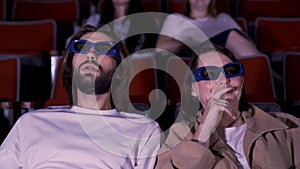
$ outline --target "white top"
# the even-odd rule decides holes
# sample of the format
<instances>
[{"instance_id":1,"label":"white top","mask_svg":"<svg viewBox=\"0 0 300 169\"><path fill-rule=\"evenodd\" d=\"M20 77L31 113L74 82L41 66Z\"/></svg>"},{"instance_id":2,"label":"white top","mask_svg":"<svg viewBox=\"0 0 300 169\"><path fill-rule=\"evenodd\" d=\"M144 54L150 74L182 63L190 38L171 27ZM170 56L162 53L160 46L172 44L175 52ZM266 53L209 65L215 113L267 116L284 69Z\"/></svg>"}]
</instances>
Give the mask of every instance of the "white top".
<instances>
[{"instance_id":1,"label":"white top","mask_svg":"<svg viewBox=\"0 0 300 169\"><path fill-rule=\"evenodd\" d=\"M0 169L39 169L43 168L60 169L64 168L73 169L83 168L86 169L103 169L110 168L114 169L129 168L153 168L155 162L156 154L160 146L160 129L158 124L154 121L140 115L121 112L117 112L115 109L111 110L90 110L77 107L72 107L71 109L67 108L61 109L44 109L27 113L20 117L3 143L0 148Z\"/></svg>"},{"instance_id":2,"label":"white top","mask_svg":"<svg viewBox=\"0 0 300 169\"><path fill-rule=\"evenodd\" d=\"M125 19L124 21L120 19L115 19L117 20L114 20L112 24L113 24L113 29L116 34L119 39L120 37L120 40L124 40L123 42L125 43L125 39L128 37L128 33L130 28L131 23L130 19Z\"/></svg>"},{"instance_id":3,"label":"white top","mask_svg":"<svg viewBox=\"0 0 300 169\"><path fill-rule=\"evenodd\" d=\"M247 129L247 125L245 124L244 123L243 125L236 127L225 128L225 141L233 150L235 155L240 163L239 166L240 169L250 169L244 152L243 145L244 136Z\"/></svg>"},{"instance_id":4,"label":"white top","mask_svg":"<svg viewBox=\"0 0 300 169\"><path fill-rule=\"evenodd\" d=\"M215 17L210 17L194 19L188 17L182 14L178 13L173 13L175 14L168 15L168 16L165 20L161 30L160 33L174 38L180 40L189 40L183 38L192 38L193 40L194 35L198 37L194 39L204 38L203 40L211 38L227 30L232 29L236 29L241 30L241 28L234 20L231 16L225 13L221 13L219 14ZM200 30L202 35L198 35ZM207 37L200 37L198 36L203 36L204 35Z\"/></svg>"}]
</instances>

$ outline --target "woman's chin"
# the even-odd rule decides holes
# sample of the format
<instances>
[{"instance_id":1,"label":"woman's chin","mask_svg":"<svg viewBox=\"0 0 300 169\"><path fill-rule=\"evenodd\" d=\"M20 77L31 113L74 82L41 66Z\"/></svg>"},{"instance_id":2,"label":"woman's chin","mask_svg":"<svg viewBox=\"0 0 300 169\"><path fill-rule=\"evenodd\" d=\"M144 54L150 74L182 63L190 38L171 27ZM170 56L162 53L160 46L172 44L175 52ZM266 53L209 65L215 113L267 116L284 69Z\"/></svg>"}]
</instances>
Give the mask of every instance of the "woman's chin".
<instances>
[{"instance_id":1,"label":"woman's chin","mask_svg":"<svg viewBox=\"0 0 300 169\"><path fill-rule=\"evenodd\" d=\"M230 127L232 123L235 123L233 122L237 119L234 119L226 113L224 111L223 116L219 123L218 127L221 128L225 128Z\"/></svg>"}]
</instances>

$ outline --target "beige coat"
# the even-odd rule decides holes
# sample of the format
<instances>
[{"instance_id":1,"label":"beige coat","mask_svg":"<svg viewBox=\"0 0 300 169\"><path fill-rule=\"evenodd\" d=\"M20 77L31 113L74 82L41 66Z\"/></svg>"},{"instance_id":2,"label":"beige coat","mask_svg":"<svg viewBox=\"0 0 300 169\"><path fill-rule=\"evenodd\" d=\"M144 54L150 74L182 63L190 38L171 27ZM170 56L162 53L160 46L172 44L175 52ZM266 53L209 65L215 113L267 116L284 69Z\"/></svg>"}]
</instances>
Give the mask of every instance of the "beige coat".
<instances>
[{"instance_id":1,"label":"beige coat","mask_svg":"<svg viewBox=\"0 0 300 169\"><path fill-rule=\"evenodd\" d=\"M285 113L266 113L257 107L253 106L249 112L243 112L242 114L247 125L247 129L244 139L244 151L250 168L257 169L291 169L296 168L300 169L300 119L296 118ZM173 125L167 138L161 149L162 153L158 155L158 159L156 169L167 169L171 168L188 169L208 169L212 168L219 169L227 168L232 169L237 169L237 160L229 146L220 138L216 131L211 137L209 149L197 142L191 141L192 133L185 122L181 122Z\"/></svg>"}]
</instances>

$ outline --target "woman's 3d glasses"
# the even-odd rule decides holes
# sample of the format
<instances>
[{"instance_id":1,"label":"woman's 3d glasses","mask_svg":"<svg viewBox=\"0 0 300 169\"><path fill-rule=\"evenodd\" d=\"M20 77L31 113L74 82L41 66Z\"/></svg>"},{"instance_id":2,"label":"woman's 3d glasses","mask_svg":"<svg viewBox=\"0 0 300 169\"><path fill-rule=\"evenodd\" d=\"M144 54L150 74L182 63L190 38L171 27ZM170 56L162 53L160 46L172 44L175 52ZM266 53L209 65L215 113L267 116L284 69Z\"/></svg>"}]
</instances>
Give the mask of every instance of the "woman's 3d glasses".
<instances>
[{"instance_id":1,"label":"woman's 3d glasses","mask_svg":"<svg viewBox=\"0 0 300 169\"><path fill-rule=\"evenodd\" d=\"M244 75L245 72L243 64L239 62L234 62L226 64L222 67L213 66L209 66L201 67L195 70L194 73L193 72L196 81L207 80L216 80L219 76L221 72L223 72L226 78L230 78L242 75Z\"/></svg>"},{"instance_id":2,"label":"woman's 3d glasses","mask_svg":"<svg viewBox=\"0 0 300 169\"><path fill-rule=\"evenodd\" d=\"M99 55L104 55L113 56L119 63L121 60L120 52L118 47L115 43L107 41L98 42L94 43L86 40L74 40L71 42L70 51L71 52L85 54L89 53L90 49L93 47L96 54Z\"/></svg>"}]
</instances>

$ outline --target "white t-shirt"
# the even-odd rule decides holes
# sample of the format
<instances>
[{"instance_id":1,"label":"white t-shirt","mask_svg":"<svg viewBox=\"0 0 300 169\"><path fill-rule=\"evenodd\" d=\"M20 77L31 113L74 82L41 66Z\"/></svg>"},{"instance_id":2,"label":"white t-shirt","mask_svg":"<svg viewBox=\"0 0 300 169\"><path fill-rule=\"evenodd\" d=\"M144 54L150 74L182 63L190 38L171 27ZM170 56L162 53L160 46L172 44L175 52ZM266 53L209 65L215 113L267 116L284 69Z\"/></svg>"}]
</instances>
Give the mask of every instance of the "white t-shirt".
<instances>
[{"instance_id":1,"label":"white t-shirt","mask_svg":"<svg viewBox=\"0 0 300 169\"><path fill-rule=\"evenodd\" d=\"M244 152L243 145L244 136L248 125L244 124L243 125L236 127L225 128L224 133L225 131L225 141L233 150L235 155L240 163L239 166L239 168L244 169L250 169Z\"/></svg>"},{"instance_id":2,"label":"white t-shirt","mask_svg":"<svg viewBox=\"0 0 300 169\"><path fill-rule=\"evenodd\" d=\"M21 168L28 169L39 169L43 168L60 169L64 168L73 169L83 168L93 169L114 168L112 169L131 168L153 168L155 162L156 154L160 146L160 129L158 124L152 120L140 115L121 112L117 112L115 109L111 110L90 110L77 107L73 107L70 109L44 109L24 114L15 124L13 128L3 143L0 148L0 169L17 169Z\"/></svg>"},{"instance_id":3,"label":"white t-shirt","mask_svg":"<svg viewBox=\"0 0 300 169\"><path fill-rule=\"evenodd\" d=\"M201 42L213 37L227 30L232 29L236 29L241 30L241 28L234 20L231 16L225 13L221 13L219 14L215 17L209 17L194 19L188 17L182 14L178 13L174 13L174 14L169 15L165 20L161 30L160 33L168 36L172 37L181 41L188 41L192 39L193 39L197 42ZM201 40L198 39L200 38Z\"/></svg>"}]
</instances>

